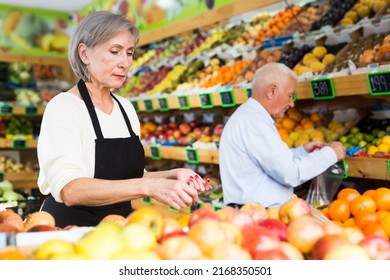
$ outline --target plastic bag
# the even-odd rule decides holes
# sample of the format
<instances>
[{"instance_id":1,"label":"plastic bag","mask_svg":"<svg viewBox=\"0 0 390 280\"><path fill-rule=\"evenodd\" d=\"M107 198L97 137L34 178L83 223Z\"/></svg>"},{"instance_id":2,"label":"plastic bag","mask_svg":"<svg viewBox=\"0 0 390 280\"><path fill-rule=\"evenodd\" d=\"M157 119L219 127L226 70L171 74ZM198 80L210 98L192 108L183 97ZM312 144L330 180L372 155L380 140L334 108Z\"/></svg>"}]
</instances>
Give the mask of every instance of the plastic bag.
<instances>
[{"instance_id":1,"label":"plastic bag","mask_svg":"<svg viewBox=\"0 0 390 280\"><path fill-rule=\"evenodd\" d=\"M309 188L306 200L309 204L316 208L320 208L329 205L341 184L346 173L346 165L341 161L331 166L324 172L313 179Z\"/></svg>"}]
</instances>

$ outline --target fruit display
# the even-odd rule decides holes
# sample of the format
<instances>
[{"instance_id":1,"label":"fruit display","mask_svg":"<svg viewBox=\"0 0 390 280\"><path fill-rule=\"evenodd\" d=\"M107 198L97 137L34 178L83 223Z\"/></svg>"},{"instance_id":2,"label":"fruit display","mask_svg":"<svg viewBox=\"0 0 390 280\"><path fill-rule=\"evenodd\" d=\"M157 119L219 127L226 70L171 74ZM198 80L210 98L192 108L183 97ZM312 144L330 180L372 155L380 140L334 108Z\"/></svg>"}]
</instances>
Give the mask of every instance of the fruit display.
<instances>
[{"instance_id":1,"label":"fruit display","mask_svg":"<svg viewBox=\"0 0 390 280\"><path fill-rule=\"evenodd\" d=\"M96 226L87 231L73 242L53 237L44 239L31 250L27 252L15 247L0 251L0 259L71 260L269 260L337 260L346 259L377 260L390 260L390 244L387 236L365 234L357 227L340 225L329 220L320 212L312 210L306 201L300 198L293 198L280 206L267 209L256 203L247 203L240 209L225 207L217 211L210 207L204 206L176 219L163 216L160 212L150 207L142 207L135 210L128 216L108 215ZM11 210L0 212L0 230L7 233L9 239L18 234L36 234L42 231L62 231L70 233L80 227L74 226L59 228L55 226L55 220L46 212L31 213L24 221ZM390 217L388 211L382 210L381 221L388 227L387 222Z\"/></svg>"},{"instance_id":2,"label":"fruit display","mask_svg":"<svg viewBox=\"0 0 390 280\"><path fill-rule=\"evenodd\" d=\"M386 0L360 0L347 12L346 12L344 16L341 20L339 24L344 27L352 25L357 23L358 22L362 19L367 18L371 18L379 12L380 12L382 8L384 8L386 4Z\"/></svg>"},{"instance_id":3,"label":"fruit display","mask_svg":"<svg viewBox=\"0 0 390 280\"><path fill-rule=\"evenodd\" d=\"M347 187L341 189L338 193L336 199L331 202L327 207L321 210L327 217L335 223L345 227L354 227L361 231L363 236L377 236L382 238L388 240L390 235L390 217L388 217L390 209L390 189L386 187L380 187L376 189L369 189L365 191L362 194L354 188Z\"/></svg>"}]
</instances>

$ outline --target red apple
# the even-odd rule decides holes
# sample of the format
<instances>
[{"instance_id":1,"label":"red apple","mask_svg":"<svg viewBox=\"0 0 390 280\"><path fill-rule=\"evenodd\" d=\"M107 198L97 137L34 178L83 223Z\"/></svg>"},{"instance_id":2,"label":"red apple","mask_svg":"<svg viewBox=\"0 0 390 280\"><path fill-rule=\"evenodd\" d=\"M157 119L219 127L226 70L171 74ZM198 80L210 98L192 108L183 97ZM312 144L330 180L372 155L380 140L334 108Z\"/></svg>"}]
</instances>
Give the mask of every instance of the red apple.
<instances>
[{"instance_id":1,"label":"red apple","mask_svg":"<svg viewBox=\"0 0 390 280\"><path fill-rule=\"evenodd\" d=\"M173 137L176 139L179 139L182 135L181 131L179 129L175 129L173 133Z\"/></svg>"},{"instance_id":2,"label":"red apple","mask_svg":"<svg viewBox=\"0 0 390 280\"><path fill-rule=\"evenodd\" d=\"M28 214L24 223L24 231L26 232L30 230L33 227L37 225L49 225L53 227L55 227L55 220L53 216L49 213L44 211L38 211L40 212L35 212Z\"/></svg>"},{"instance_id":3,"label":"red apple","mask_svg":"<svg viewBox=\"0 0 390 280\"><path fill-rule=\"evenodd\" d=\"M266 219L259 223L260 227L261 226L269 229L277 235L281 241L286 241L287 237L287 225L278 220L272 219Z\"/></svg>"},{"instance_id":4,"label":"red apple","mask_svg":"<svg viewBox=\"0 0 390 280\"><path fill-rule=\"evenodd\" d=\"M311 216L301 216L291 221L288 226L287 233L287 241L293 245L298 249L304 254L310 253L316 241L324 235L323 229L321 224L317 220Z\"/></svg>"},{"instance_id":5,"label":"red apple","mask_svg":"<svg viewBox=\"0 0 390 280\"><path fill-rule=\"evenodd\" d=\"M278 237L273 232L266 228L255 225L245 226L242 230L243 241L241 246L250 252L253 257L257 251L263 251L270 250L278 248L280 241Z\"/></svg>"},{"instance_id":6,"label":"red apple","mask_svg":"<svg viewBox=\"0 0 390 280\"><path fill-rule=\"evenodd\" d=\"M217 245L216 245L211 252L210 251L209 257L214 260L251 260L252 258L249 252L240 246L236 244L230 243L221 243Z\"/></svg>"},{"instance_id":7,"label":"red apple","mask_svg":"<svg viewBox=\"0 0 390 280\"><path fill-rule=\"evenodd\" d=\"M181 236L187 236L187 233L183 231L177 231L175 232L171 232L165 235L164 234L160 240L160 244L161 243L170 238Z\"/></svg>"},{"instance_id":8,"label":"red apple","mask_svg":"<svg viewBox=\"0 0 390 280\"><path fill-rule=\"evenodd\" d=\"M281 221L286 224L290 223L290 222L299 217L304 216L310 216L312 215L310 207L306 200L299 198L292 198L285 203L280 206L279 214L280 218Z\"/></svg>"},{"instance_id":9,"label":"red apple","mask_svg":"<svg viewBox=\"0 0 390 280\"><path fill-rule=\"evenodd\" d=\"M199 246L192 240L188 237L183 235L179 235L170 238L164 239L161 243L157 250L158 253L161 258L167 260L189 260L200 259L203 255L201 250Z\"/></svg>"},{"instance_id":10,"label":"red apple","mask_svg":"<svg viewBox=\"0 0 390 280\"><path fill-rule=\"evenodd\" d=\"M242 234L241 229L237 226L228 222L222 222L224 221L220 222L220 226L225 233L226 240L231 243L238 244L236 245L241 245L242 243L243 238Z\"/></svg>"},{"instance_id":11,"label":"red apple","mask_svg":"<svg viewBox=\"0 0 390 280\"><path fill-rule=\"evenodd\" d=\"M364 248L358 245L354 244L345 244L340 246L333 248L325 255L323 259L326 260L369 260L370 258L368 254Z\"/></svg>"},{"instance_id":12,"label":"red apple","mask_svg":"<svg viewBox=\"0 0 390 280\"><path fill-rule=\"evenodd\" d=\"M218 124L214 127L213 134L217 136L221 136L224 128L224 124L218 123L220 124Z\"/></svg>"},{"instance_id":13,"label":"red apple","mask_svg":"<svg viewBox=\"0 0 390 280\"><path fill-rule=\"evenodd\" d=\"M23 230L24 226L23 219L11 209L8 209L4 211L0 211L0 223L2 223L10 225L14 227L19 232Z\"/></svg>"},{"instance_id":14,"label":"red apple","mask_svg":"<svg viewBox=\"0 0 390 280\"><path fill-rule=\"evenodd\" d=\"M253 220L255 224L259 224L259 223L267 218L267 212L266 208L261 205L261 204L253 202L254 203L248 203L243 205L240 209L240 211L246 212L249 213Z\"/></svg>"},{"instance_id":15,"label":"red apple","mask_svg":"<svg viewBox=\"0 0 390 280\"><path fill-rule=\"evenodd\" d=\"M325 235L318 239L314 245L312 251L312 257L317 260L322 260L327 253L334 248L335 248L342 245L349 244L349 243L344 236L336 234L331 234L333 235Z\"/></svg>"},{"instance_id":16,"label":"red apple","mask_svg":"<svg viewBox=\"0 0 390 280\"><path fill-rule=\"evenodd\" d=\"M50 225L36 225L32 227L26 232L39 232L50 231L54 231L58 230L58 228Z\"/></svg>"},{"instance_id":17,"label":"red apple","mask_svg":"<svg viewBox=\"0 0 390 280\"><path fill-rule=\"evenodd\" d=\"M217 221L221 221L221 220L217 213L209 208L204 207L202 208L196 209L196 210L192 212L188 222L188 227L190 227L192 226L199 221L205 219L209 219Z\"/></svg>"},{"instance_id":18,"label":"red apple","mask_svg":"<svg viewBox=\"0 0 390 280\"><path fill-rule=\"evenodd\" d=\"M216 212L219 217L220 217L221 221L229 222L241 228L249 225L253 225L255 223L254 222L250 214L246 212L237 209L229 206L227 206Z\"/></svg>"},{"instance_id":19,"label":"red apple","mask_svg":"<svg viewBox=\"0 0 390 280\"><path fill-rule=\"evenodd\" d=\"M100 223L106 222L108 221L116 223L122 226L125 226L127 223L127 219L124 217L118 214L109 214L102 219Z\"/></svg>"},{"instance_id":20,"label":"red apple","mask_svg":"<svg viewBox=\"0 0 390 280\"><path fill-rule=\"evenodd\" d=\"M179 128L180 132L184 135L186 135L191 132L191 126L187 123L181 123L179 126Z\"/></svg>"},{"instance_id":21,"label":"red apple","mask_svg":"<svg viewBox=\"0 0 390 280\"><path fill-rule=\"evenodd\" d=\"M280 211L280 207L278 206L276 207L270 207L266 209L267 214L267 218L272 218L278 220L280 220L279 211Z\"/></svg>"},{"instance_id":22,"label":"red apple","mask_svg":"<svg viewBox=\"0 0 390 280\"><path fill-rule=\"evenodd\" d=\"M270 249L272 250L261 251L257 251L253 257L254 260L289 260L289 257L283 252L279 249Z\"/></svg>"},{"instance_id":23,"label":"red apple","mask_svg":"<svg viewBox=\"0 0 390 280\"><path fill-rule=\"evenodd\" d=\"M358 243L358 244L366 250L371 259L376 260L390 260L390 242L382 237L378 236L367 236L362 240Z\"/></svg>"},{"instance_id":24,"label":"red apple","mask_svg":"<svg viewBox=\"0 0 390 280\"><path fill-rule=\"evenodd\" d=\"M163 228L162 237L163 237L171 233L178 232L182 232L182 228L178 220L168 217L163 217Z\"/></svg>"},{"instance_id":25,"label":"red apple","mask_svg":"<svg viewBox=\"0 0 390 280\"><path fill-rule=\"evenodd\" d=\"M197 127L196 126L193 130L193 132L195 136L196 139L199 139L203 134L203 132L201 128Z\"/></svg>"}]
</instances>

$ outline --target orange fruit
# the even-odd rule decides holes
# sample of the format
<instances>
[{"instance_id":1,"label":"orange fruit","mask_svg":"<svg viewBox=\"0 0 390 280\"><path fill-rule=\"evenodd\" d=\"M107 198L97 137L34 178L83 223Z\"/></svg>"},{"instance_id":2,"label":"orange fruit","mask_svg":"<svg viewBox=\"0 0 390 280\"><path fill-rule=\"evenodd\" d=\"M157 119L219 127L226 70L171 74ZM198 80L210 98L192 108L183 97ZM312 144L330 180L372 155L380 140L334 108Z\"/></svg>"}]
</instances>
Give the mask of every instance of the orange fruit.
<instances>
[{"instance_id":1,"label":"orange fruit","mask_svg":"<svg viewBox=\"0 0 390 280\"><path fill-rule=\"evenodd\" d=\"M351 201L359 196L360 196L360 194L356 189L347 187L348 188L344 188L338 192L337 197L337 199L345 200L349 202L351 202Z\"/></svg>"},{"instance_id":2,"label":"orange fruit","mask_svg":"<svg viewBox=\"0 0 390 280\"><path fill-rule=\"evenodd\" d=\"M320 116L319 112L313 112L310 116L310 120L315 123L320 121L321 120L321 116Z\"/></svg>"},{"instance_id":3,"label":"orange fruit","mask_svg":"<svg viewBox=\"0 0 390 280\"><path fill-rule=\"evenodd\" d=\"M343 224L343 226L347 227L350 226L354 226L355 224L355 219L352 217L348 218Z\"/></svg>"},{"instance_id":4,"label":"orange fruit","mask_svg":"<svg viewBox=\"0 0 390 280\"><path fill-rule=\"evenodd\" d=\"M2 252L0 252L0 260L27 260L29 259L24 253L19 250L14 248L8 249L7 248Z\"/></svg>"},{"instance_id":5,"label":"orange fruit","mask_svg":"<svg viewBox=\"0 0 390 280\"><path fill-rule=\"evenodd\" d=\"M388 236L390 236L390 215L386 215L380 222L380 224L383 228Z\"/></svg>"},{"instance_id":6,"label":"orange fruit","mask_svg":"<svg viewBox=\"0 0 390 280\"><path fill-rule=\"evenodd\" d=\"M347 221L350 217L350 211L348 202L344 200L340 200L336 199L330 203L328 213L329 217L331 220L335 220L343 222Z\"/></svg>"},{"instance_id":7,"label":"orange fruit","mask_svg":"<svg viewBox=\"0 0 390 280\"><path fill-rule=\"evenodd\" d=\"M296 123L293 119L289 118L285 118L282 122L283 129L284 128L288 130L288 131L292 131L296 125Z\"/></svg>"},{"instance_id":8,"label":"orange fruit","mask_svg":"<svg viewBox=\"0 0 390 280\"><path fill-rule=\"evenodd\" d=\"M366 191L362 194L365 196L367 196L373 198L373 196L375 192L375 190L371 189Z\"/></svg>"},{"instance_id":9,"label":"orange fruit","mask_svg":"<svg viewBox=\"0 0 390 280\"><path fill-rule=\"evenodd\" d=\"M185 215L178 217L177 220L180 224L182 228L184 228L188 227L188 223L191 216L191 214L185 214Z\"/></svg>"},{"instance_id":10,"label":"orange fruit","mask_svg":"<svg viewBox=\"0 0 390 280\"><path fill-rule=\"evenodd\" d=\"M389 239L389 238L383 227L379 224L374 222L368 222L362 229L362 231L365 236L378 236L382 237L387 240Z\"/></svg>"},{"instance_id":11,"label":"orange fruit","mask_svg":"<svg viewBox=\"0 0 390 280\"><path fill-rule=\"evenodd\" d=\"M376 189L372 197L376 204L377 209L379 210L383 210L390 211L390 189L383 187Z\"/></svg>"},{"instance_id":12,"label":"orange fruit","mask_svg":"<svg viewBox=\"0 0 390 280\"><path fill-rule=\"evenodd\" d=\"M350 210L353 216L356 217L359 213L363 212L374 213L376 212L376 205L373 199L369 197L361 195L350 202Z\"/></svg>"},{"instance_id":13,"label":"orange fruit","mask_svg":"<svg viewBox=\"0 0 390 280\"><path fill-rule=\"evenodd\" d=\"M377 213L361 212L357 214L354 219L355 219L355 224L358 226L363 229L366 224L370 222L377 222L378 220L378 218L376 214Z\"/></svg>"},{"instance_id":14,"label":"orange fruit","mask_svg":"<svg viewBox=\"0 0 390 280\"><path fill-rule=\"evenodd\" d=\"M376 212L377 218L378 218L378 222L382 222L380 221L386 216L390 214L390 212L384 210L380 210Z\"/></svg>"},{"instance_id":15,"label":"orange fruit","mask_svg":"<svg viewBox=\"0 0 390 280\"><path fill-rule=\"evenodd\" d=\"M328 207L327 207L325 208L324 208L320 210L323 215L327 218L329 219L329 213L328 215L329 211Z\"/></svg>"}]
</instances>

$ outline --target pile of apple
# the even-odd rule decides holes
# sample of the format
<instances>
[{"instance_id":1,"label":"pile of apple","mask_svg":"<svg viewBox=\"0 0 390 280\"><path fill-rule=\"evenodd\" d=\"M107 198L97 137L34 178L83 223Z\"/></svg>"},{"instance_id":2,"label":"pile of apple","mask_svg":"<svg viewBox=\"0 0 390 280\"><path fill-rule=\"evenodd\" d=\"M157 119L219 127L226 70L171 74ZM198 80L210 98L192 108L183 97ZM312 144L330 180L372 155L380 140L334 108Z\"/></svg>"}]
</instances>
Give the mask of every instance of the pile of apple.
<instances>
[{"instance_id":1,"label":"pile of apple","mask_svg":"<svg viewBox=\"0 0 390 280\"><path fill-rule=\"evenodd\" d=\"M257 203L247 203L240 209L225 207L217 211L205 205L186 216L176 219L165 217L159 212L150 207L139 208L126 217L115 215L108 215L92 230L87 233L75 243L55 239L46 241L33 252L32 259L97 259L178 260L293 260L316 259L320 260L359 259L367 260L372 259L390 260L390 242L378 236L364 236L356 227L342 227L326 219L317 211L313 211L306 201L300 198L293 198L281 206L267 209Z\"/></svg>"}]
</instances>

